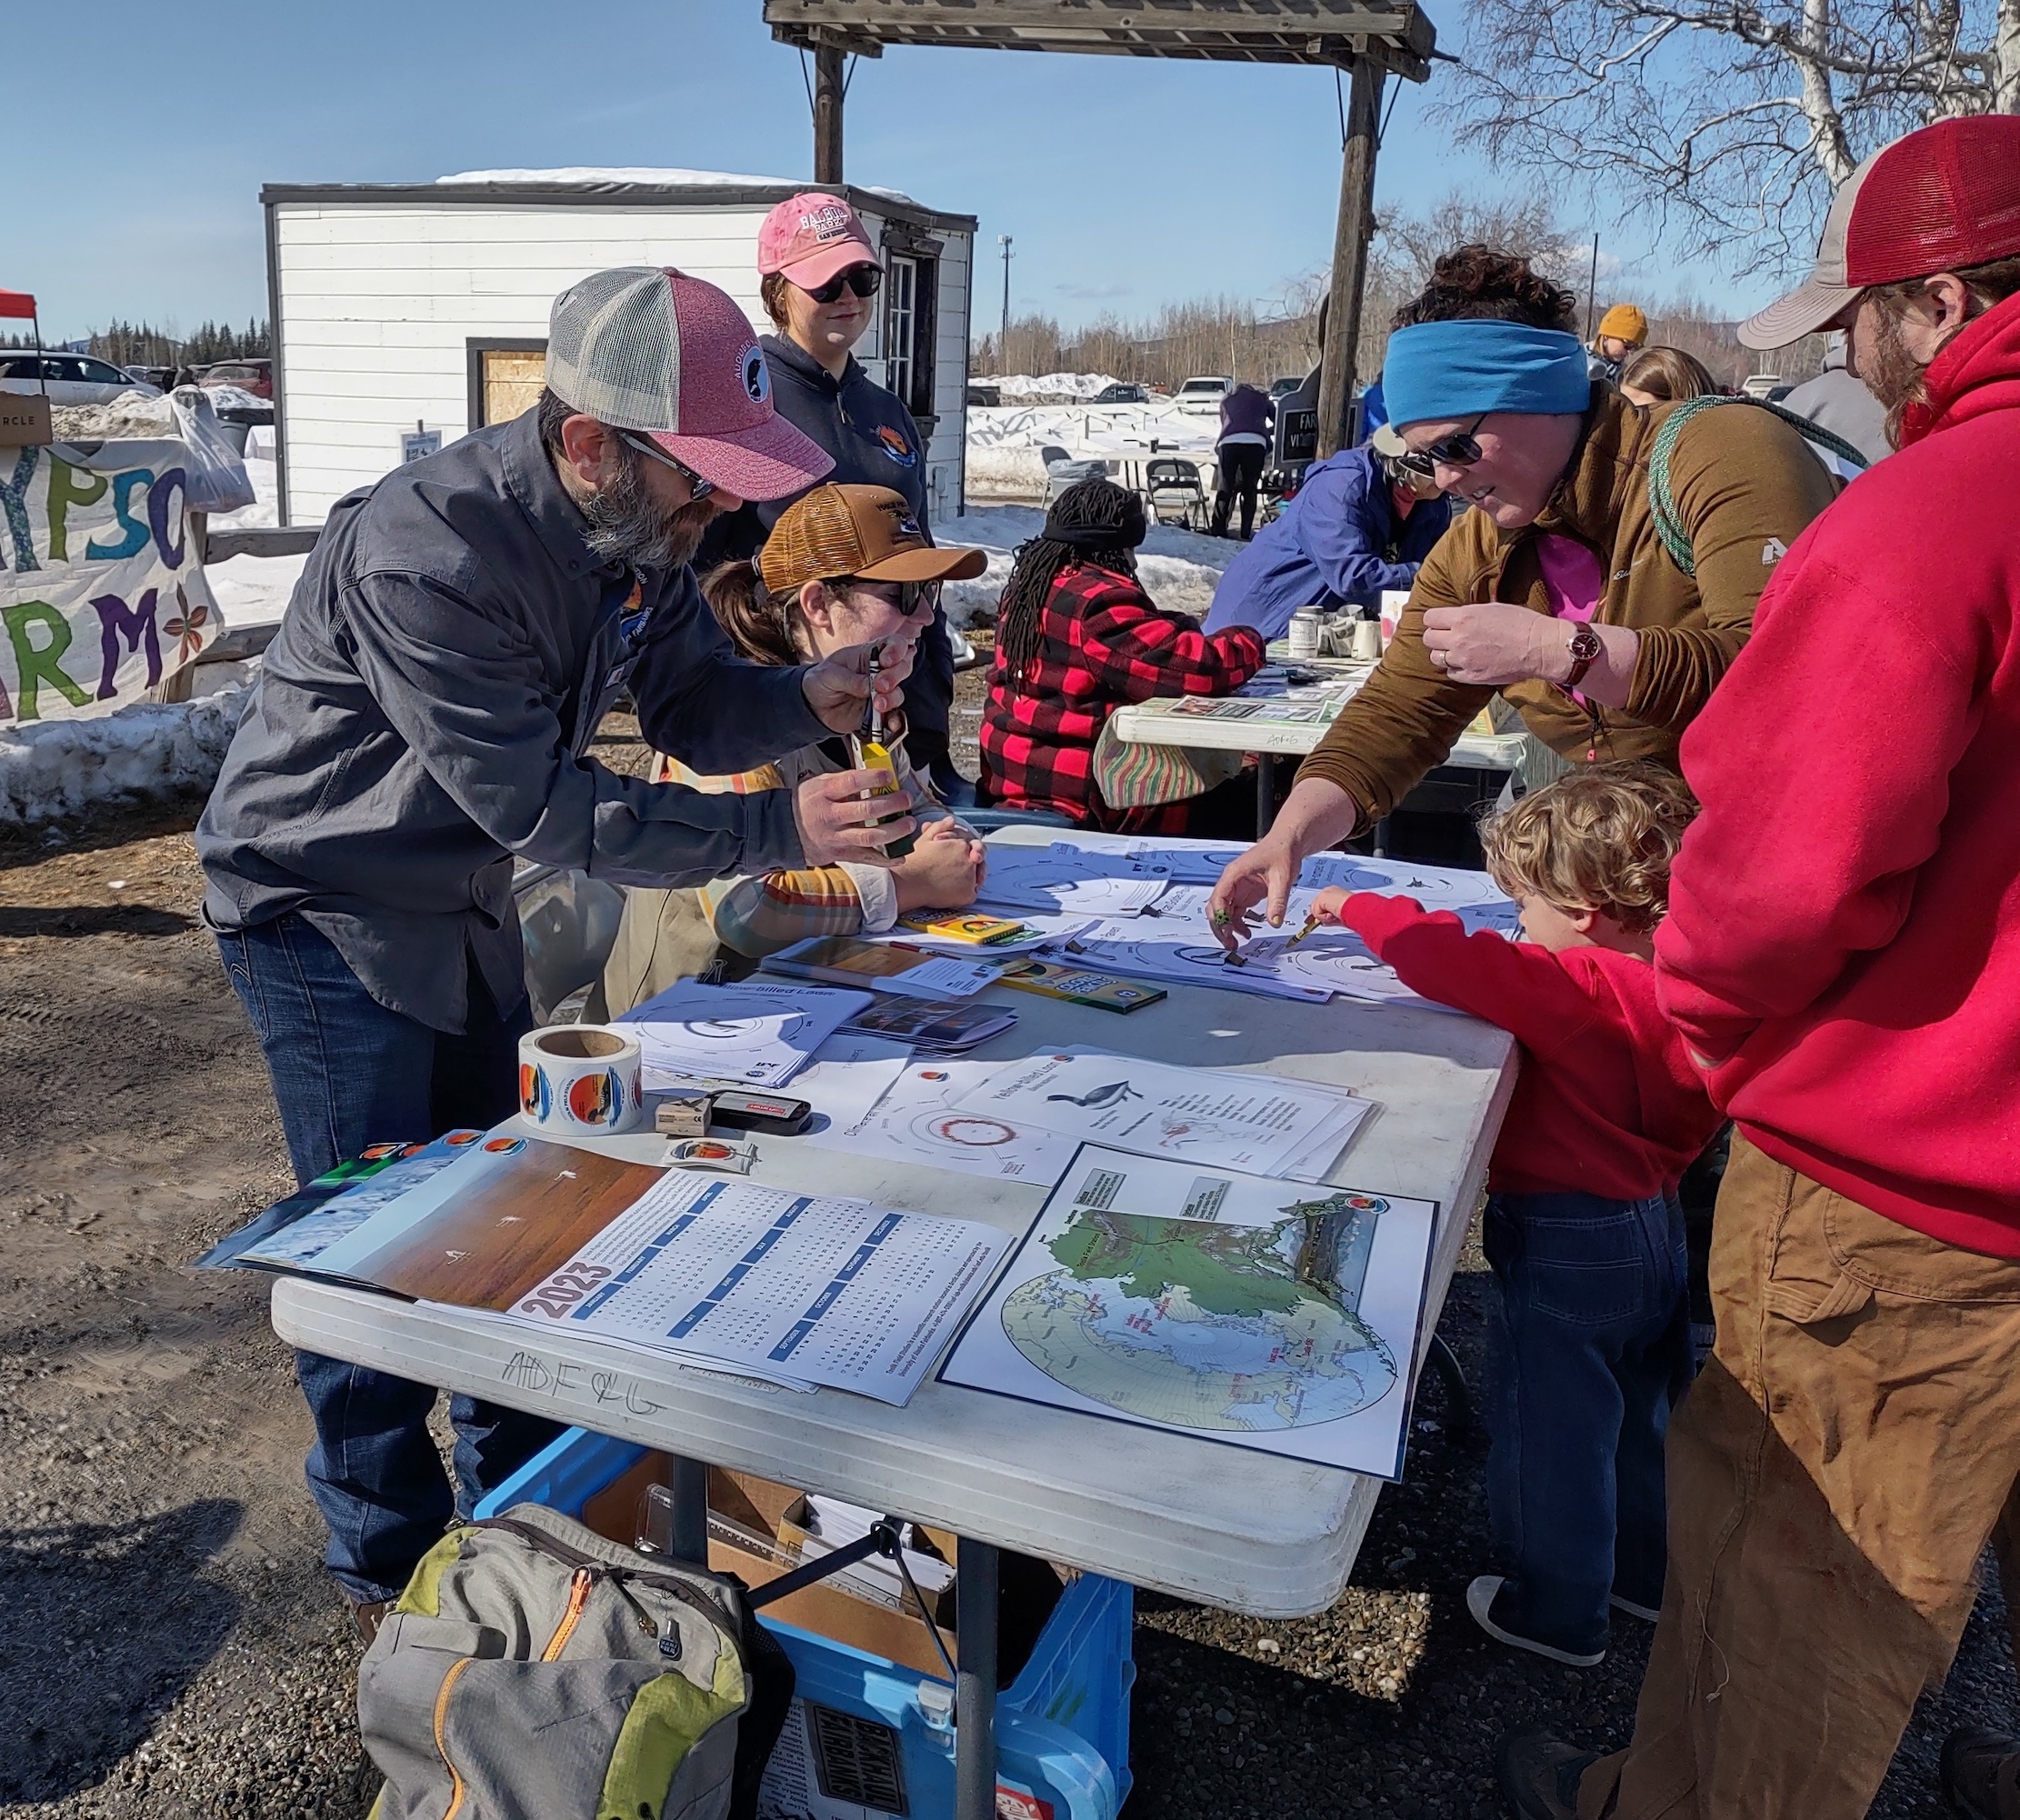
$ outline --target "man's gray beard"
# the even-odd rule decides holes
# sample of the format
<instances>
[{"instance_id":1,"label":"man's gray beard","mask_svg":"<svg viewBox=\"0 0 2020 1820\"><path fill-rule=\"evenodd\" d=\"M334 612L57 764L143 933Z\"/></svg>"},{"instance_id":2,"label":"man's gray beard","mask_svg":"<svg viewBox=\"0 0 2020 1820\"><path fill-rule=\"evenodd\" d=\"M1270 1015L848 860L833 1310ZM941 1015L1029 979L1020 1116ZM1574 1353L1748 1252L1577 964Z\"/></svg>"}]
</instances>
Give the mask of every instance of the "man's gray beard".
<instances>
[{"instance_id":1,"label":"man's gray beard","mask_svg":"<svg viewBox=\"0 0 2020 1820\"><path fill-rule=\"evenodd\" d=\"M585 542L599 557L641 568L672 570L690 562L717 509L706 499L688 502L670 514L653 501L641 467L645 458L625 448L621 473L615 481L577 502L586 522Z\"/></svg>"}]
</instances>

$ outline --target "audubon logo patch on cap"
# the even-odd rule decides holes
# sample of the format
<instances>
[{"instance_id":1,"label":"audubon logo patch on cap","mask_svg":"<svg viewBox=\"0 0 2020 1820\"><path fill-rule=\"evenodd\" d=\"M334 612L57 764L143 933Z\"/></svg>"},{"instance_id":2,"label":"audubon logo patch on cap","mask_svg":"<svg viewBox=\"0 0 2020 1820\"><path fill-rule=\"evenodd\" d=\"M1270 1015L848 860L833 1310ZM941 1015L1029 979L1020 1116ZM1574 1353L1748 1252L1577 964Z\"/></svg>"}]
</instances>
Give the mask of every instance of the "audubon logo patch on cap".
<instances>
[{"instance_id":1,"label":"audubon logo patch on cap","mask_svg":"<svg viewBox=\"0 0 2020 1820\"><path fill-rule=\"evenodd\" d=\"M770 397L771 387L767 365L762 348L753 344L742 356L741 369L743 383L747 395L755 402L762 403Z\"/></svg>"},{"instance_id":2,"label":"audubon logo patch on cap","mask_svg":"<svg viewBox=\"0 0 2020 1820\"><path fill-rule=\"evenodd\" d=\"M915 518L908 516L903 516L898 519L895 525L895 534L901 536L923 539L924 535L921 527Z\"/></svg>"}]
</instances>

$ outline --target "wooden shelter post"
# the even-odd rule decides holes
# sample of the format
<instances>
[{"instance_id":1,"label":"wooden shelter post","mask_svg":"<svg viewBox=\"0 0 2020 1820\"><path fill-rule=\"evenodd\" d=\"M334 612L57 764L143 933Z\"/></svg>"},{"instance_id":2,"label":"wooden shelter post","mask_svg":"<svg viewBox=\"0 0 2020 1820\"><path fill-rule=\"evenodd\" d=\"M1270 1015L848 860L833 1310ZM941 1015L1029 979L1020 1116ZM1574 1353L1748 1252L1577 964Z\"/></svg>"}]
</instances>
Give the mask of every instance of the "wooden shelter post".
<instances>
[{"instance_id":1,"label":"wooden shelter post","mask_svg":"<svg viewBox=\"0 0 2020 1820\"><path fill-rule=\"evenodd\" d=\"M1340 195L1325 337L1321 356L1317 453L1322 459L1346 445L1351 436L1355 368L1369 249L1374 226L1373 200L1376 164L1376 138L1384 71L1367 56L1356 56L1351 66Z\"/></svg>"},{"instance_id":2,"label":"wooden shelter post","mask_svg":"<svg viewBox=\"0 0 2020 1820\"><path fill-rule=\"evenodd\" d=\"M824 41L817 44L815 52L814 137L814 181L819 185L841 185L844 180L844 50L837 45Z\"/></svg>"}]
</instances>

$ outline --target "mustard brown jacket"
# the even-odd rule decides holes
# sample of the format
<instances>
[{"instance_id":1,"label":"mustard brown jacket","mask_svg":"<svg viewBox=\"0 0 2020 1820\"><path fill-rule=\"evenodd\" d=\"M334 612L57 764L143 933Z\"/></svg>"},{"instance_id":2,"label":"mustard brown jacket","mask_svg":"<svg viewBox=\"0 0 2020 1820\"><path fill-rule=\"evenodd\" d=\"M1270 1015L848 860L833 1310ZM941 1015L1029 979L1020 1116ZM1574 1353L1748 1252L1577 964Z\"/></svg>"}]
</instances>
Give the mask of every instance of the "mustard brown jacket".
<instances>
[{"instance_id":1,"label":"mustard brown jacket","mask_svg":"<svg viewBox=\"0 0 2020 1820\"><path fill-rule=\"evenodd\" d=\"M1644 408L1595 383L1584 432L1555 496L1533 525L1504 532L1478 509L1463 514L1425 559L1395 638L1369 682L1344 708L1298 774L1335 783L1360 805L1360 828L1386 815L1448 752L1463 728L1497 692L1517 708L1533 734L1567 758L1645 759L1675 768L1678 740L1748 638L1756 602L1791 544L1835 496L1837 483L1795 430L1767 411L1739 402L1698 415L1679 432L1668 465L1675 515L1690 539L1696 575L1685 575L1661 544L1649 499L1648 459L1670 403ZM1535 546L1537 533L1571 536L1598 554L1606 580L1595 623L1635 628L1641 641L1626 708L1588 708L1552 685L1533 678L1498 689L1455 683L1431 665L1422 640L1426 609L1488 601L1518 604L1548 616L1552 610Z\"/></svg>"}]
</instances>

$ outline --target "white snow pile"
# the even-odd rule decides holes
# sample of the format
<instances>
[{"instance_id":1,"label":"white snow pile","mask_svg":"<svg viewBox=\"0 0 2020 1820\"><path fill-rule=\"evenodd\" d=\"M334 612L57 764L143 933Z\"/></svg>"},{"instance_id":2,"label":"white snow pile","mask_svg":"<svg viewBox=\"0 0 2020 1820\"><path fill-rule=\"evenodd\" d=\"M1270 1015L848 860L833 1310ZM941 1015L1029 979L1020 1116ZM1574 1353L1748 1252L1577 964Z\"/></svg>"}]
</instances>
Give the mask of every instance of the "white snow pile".
<instances>
[{"instance_id":1,"label":"white snow pile","mask_svg":"<svg viewBox=\"0 0 2020 1820\"><path fill-rule=\"evenodd\" d=\"M95 443L114 440L150 440L176 437L180 431L173 405L167 395L135 389L99 404L53 406L51 414L55 440L65 444Z\"/></svg>"},{"instance_id":2,"label":"white snow pile","mask_svg":"<svg viewBox=\"0 0 2020 1820\"><path fill-rule=\"evenodd\" d=\"M99 717L35 723L0 729L0 823L38 823L65 818L104 803L206 790L215 783L246 699L247 689L235 685L185 704L135 704Z\"/></svg>"},{"instance_id":3,"label":"white snow pile","mask_svg":"<svg viewBox=\"0 0 2020 1820\"><path fill-rule=\"evenodd\" d=\"M1155 455L1175 454L1205 463L1210 460L1218 427L1217 419L1184 413L1169 399L1145 405L1028 405L966 409L967 483L971 492L1025 497L1043 495L1046 482L1041 451L1047 446L1063 447L1073 459L1099 458L1109 461L1111 475L1119 474L1121 463L1141 462Z\"/></svg>"},{"instance_id":4,"label":"white snow pile","mask_svg":"<svg viewBox=\"0 0 2020 1820\"><path fill-rule=\"evenodd\" d=\"M1008 578L1015 549L1041 532L1045 515L1040 509L998 505L934 525L935 541L946 545L983 547L989 553L988 567L981 577L946 583L942 595L950 624L957 627L994 625L998 597ZM1155 525L1138 554L1139 580L1156 605L1204 618L1221 574L1239 545L1202 535Z\"/></svg>"},{"instance_id":5,"label":"white snow pile","mask_svg":"<svg viewBox=\"0 0 2020 1820\"><path fill-rule=\"evenodd\" d=\"M971 377L970 384L994 387L1006 399L1088 400L1118 382L1112 375L1057 372L1041 375L1014 375L993 378Z\"/></svg>"},{"instance_id":6,"label":"white snow pile","mask_svg":"<svg viewBox=\"0 0 2020 1820\"><path fill-rule=\"evenodd\" d=\"M782 187L799 191L809 186L800 179L676 167L623 166L619 167L571 166L545 168L503 168L470 171L441 176L435 181L441 185L628 185L671 188ZM914 199L902 191L876 185L851 185L895 202L918 207Z\"/></svg>"}]
</instances>

